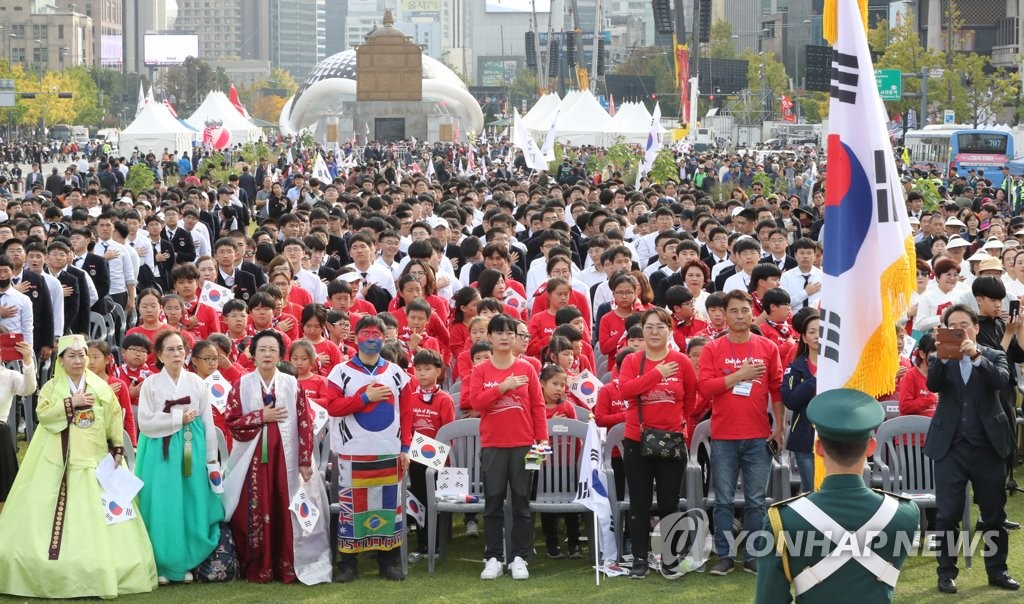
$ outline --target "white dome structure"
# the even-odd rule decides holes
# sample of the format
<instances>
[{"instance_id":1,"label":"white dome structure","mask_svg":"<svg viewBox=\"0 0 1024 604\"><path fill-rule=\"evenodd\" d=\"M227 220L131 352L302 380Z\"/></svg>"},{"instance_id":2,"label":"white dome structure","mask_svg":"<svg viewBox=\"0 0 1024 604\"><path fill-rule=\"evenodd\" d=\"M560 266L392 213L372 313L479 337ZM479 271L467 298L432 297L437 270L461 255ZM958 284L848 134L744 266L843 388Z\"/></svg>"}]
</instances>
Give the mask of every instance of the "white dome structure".
<instances>
[{"instance_id":1,"label":"white dome structure","mask_svg":"<svg viewBox=\"0 0 1024 604\"><path fill-rule=\"evenodd\" d=\"M344 104L356 101L356 49L349 49L333 55L320 62L307 77L295 94L283 107L279 122L282 135L292 135L313 125L326 116L344 114ZM464 83L450 68L425 54L422 58L423 81L422 86L422 100L424 104L435 107L435 111L449 114L460 121L464 132L480 132L485 124L481 108Z\"/></svg>"}]
</instances>

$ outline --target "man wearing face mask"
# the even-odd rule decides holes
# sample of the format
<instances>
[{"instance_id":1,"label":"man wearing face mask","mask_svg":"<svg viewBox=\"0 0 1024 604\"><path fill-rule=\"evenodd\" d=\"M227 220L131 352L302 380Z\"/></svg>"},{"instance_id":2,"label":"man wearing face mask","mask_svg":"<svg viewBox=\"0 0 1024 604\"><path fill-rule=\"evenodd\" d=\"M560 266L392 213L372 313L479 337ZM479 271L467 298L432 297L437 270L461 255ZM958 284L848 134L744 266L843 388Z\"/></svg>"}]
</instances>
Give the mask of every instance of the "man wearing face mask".
<instances>
[{"instance_id":1,"label":"man wearing face mask","mask_svg":"<svg viewBox=\"0 0 1024 604\"><path fill-rule=\"evenodd\" d=\"M405 577L401 570L402 502L398 496L400 483L409 463L408 452L412 437L412 390L408 373L380 356L385 330L384 321L373 315L366 315L356 323L358 354L347 362L335 366L327 378L326 408L331 416L332 450L339 454L338 465L341 469L339 484L339 504L353 512L338 517L338 546L340 553L338 582L350 582L358 578L357 557L360 552L376 550L380 577L401 582ZM372 478L373 486L360 486ZM373 517L375 524L363 520Z\"/></svg>"}]
</instances>

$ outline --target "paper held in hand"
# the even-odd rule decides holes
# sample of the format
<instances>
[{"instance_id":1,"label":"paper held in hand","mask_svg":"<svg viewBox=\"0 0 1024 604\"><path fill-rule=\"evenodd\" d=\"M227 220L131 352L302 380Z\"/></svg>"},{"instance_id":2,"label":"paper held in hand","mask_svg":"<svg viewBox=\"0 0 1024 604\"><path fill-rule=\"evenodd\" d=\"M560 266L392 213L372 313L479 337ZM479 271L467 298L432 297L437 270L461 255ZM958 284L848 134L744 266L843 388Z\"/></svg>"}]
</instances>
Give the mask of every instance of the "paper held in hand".
<instances>
[{"instance_id":1,"label":"paper held in hand","mask_svg":"<svg viewBox=\"0 0 1024 604\"><path fill-rule=\"evenodd\" d=\"M103 508L105 520L109 524L115 524L127 521L137 517L133 504L133 500L143 485L143 482L124 466L115 467L113 457L108 455L103 458L96 470L96 475L101 487L101 504Z\"/></svg>"},{"instance_id":2,"label":"paper held in hand","mask_svg":"<svg viewBox=\"0 0 1024 604\"><path fill-rule=\"evenodd\" d=\"M417 463L439 470L444 468L450 447L436 440L416 432L413 436L409 454L411 460Z\"/></svg>"}]
</instances>

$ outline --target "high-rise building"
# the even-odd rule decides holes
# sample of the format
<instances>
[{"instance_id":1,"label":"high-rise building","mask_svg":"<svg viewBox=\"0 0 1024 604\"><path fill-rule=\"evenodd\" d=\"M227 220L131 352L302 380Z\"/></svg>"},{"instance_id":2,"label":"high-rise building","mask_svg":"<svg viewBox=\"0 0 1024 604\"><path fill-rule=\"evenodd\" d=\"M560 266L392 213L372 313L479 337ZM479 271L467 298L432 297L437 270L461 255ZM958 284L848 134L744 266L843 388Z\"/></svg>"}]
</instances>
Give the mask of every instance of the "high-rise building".
<instances>
[{"instance_id":1,"label":"high-rise building","mask_svg":"<svg viewBox=\"0 0 1024 604\"><path fill-rule=\"evenodd\" d=\"M68 12L72 11L85 14L93 19L93 25L94 33L92 41L92 56L99 62L100 66L120 68L122 61L122 0L54 0L53 5L57 12Z\"/></svg>"},{"instance_id":2,"label":"high-rise building","mask_svg":"<svg viewBox=\"0 0 1024 604\"><path fill-rule=\"evenodd\" d=\"M242 0L178 0L178 12L174 29L179 32L197 34L199 38L199 57L205 60L216 59L240 59L242 54L243 31Z\"/></svg>"},{"instance_id":3,"label":"high-rise building","mask_svg":"<svg viewBox=\"0 0 1024 604\"><path fill-rule=\"evenodd\" d=\"M58 70L77 65L93 66L96 62L93 52L94 20L83 13L39 5L31 0L5 0L0 6L0 25L4 42L2 48L4 59L36 71Z\"/></svg>"},{"instance_id":4,"label":"high-rise building","mask_svg":"<svg viewBox=\"0 0 1024 604\"><path fill-rule=\"evenodd\" d=\"M326 31L329 32L325 40L325 52L328 57L349 48L345 45L344 32L344 27L348 4L347 0L325 0L326 17L325 22Z\"/></svg>"},{"instance_id":5,"label":"high-rise building","mask_svg":"<svg viewBox=\"0 0 1024 604\"><path fill-rule=\"evenodd\" d=\"M281 68L291 73L298 81L304 79L316 64L326 57L327 19L326 0L270 0L270 58L272 66Z\"/></svg>"}]
</instances>

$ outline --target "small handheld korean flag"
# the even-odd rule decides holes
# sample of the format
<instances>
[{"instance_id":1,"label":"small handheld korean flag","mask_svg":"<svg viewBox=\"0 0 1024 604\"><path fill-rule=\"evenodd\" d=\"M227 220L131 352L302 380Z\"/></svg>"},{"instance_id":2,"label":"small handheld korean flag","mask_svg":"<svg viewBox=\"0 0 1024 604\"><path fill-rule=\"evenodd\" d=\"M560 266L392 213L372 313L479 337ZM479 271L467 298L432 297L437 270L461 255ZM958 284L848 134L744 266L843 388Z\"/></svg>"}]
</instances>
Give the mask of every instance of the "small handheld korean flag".
<instances>
[{"instance_id":1,"label":"small handheld korean flag","mask_svg":"<svg viewBox=\"0 0 1024 604\"><path fill-rule=\"evenodd\" d=\"M416 432L413 436L409 455L412 461L419 463L437 470L444 468L450 447L436 440Z\"/></svg>"},{"instance_id":2,"label":"small handheld korean flag","mask_svg":"<svg viewBox=\"0 0 1024 604\"><path fill-rule=\"evenodd\" d=\"M234 296L232 291L211 281L206 281L202 287L199 298L199 302L215 309L216 311L221 312L227 301L231 300Z\"/></svg>"},{"instance_id":3,"label":"small handheld korean flag","mask_svg":"<svg viewBox=\"0 0 1024 604\"><path fill-rule=\"evenodd\" d=\"M426 517L425 507L411 491L407 489L406 494L406 513L414 518L421 527L424 525Z\"/></svg>"},{"instance_id":4,"label":"small handheld korean flag","mask_svg":"<svg viewBox=\"0 0 1024 604\"><path fill-rule=\"evenodd\" d=\"M120 504L105 494L101 492L101 503L103 507L106 523L111 525L129 521L137 517L133 504Z\"/></svg>"},{"instance_id":5,"label":"small handheld korean flag","mask_svg":"<svg viewBox=\"0 0 1024 604\"><path fill-rule=\"evenodd\" d=\"M320 515L320 510L313 504L307 488L308 483L303 482L292 499L289 509L294 513L302 529L304 535L309 535L313 530L316 525Z\"/></svg>"},{"instance_id":6,"label":"small handheld korean flag","mask_svg":"<svg viewBox=\"0 0 1024 604\"><path fill-rule=\"evenodd\" d=\"M206 464L211 491L215 493L224 493L223 478L223 474L219 462L212 462Z\"/></svg>"},{"instance_id":7,"label":"small handheld korean flag","mask_svg":"<svg viewBox=\"0 0 1024 604\"><path fill-rule=\"evenodd\" d=\"M307 399L307 402L313 415L313 428L314 434L318 434L329 419L329 415L326 409L320 405L312 401Z\"/></svg>"},{"instance_id":8,"label":"small handheld korean flag","mask_svg":"<svg viewBox=\"0 0 1024 604\"><path fill-rule=\"evenodd\" d=\"M214 408L224 414L226 408L227 398L232 389L231 385L218 370L214 372L204 380L209 391L210 397L210 401Z\"/></svg>"},{"instance_id":9,"label":"small handheld korean flag","mask_svg":"<svg viewBox=\"0 0 1024 604\"><path fill-rule=\"evenodd\" d=\"M522 312L527 308L527 300L516 291L510 288L506 290L506 294L504 303L515 310Z\"/></svg>"},{"instance_id":10,"label":"small handheld korean flag","mask_svg":"<svg viewBox=\"0 0 1024 604\"><path fill-rule=\"evenodd\" d=\"M439 471L437 487L435 491L436 496L441 497L460 497L469 494L469 472L467 468L457 468L445 467Z\"/></svg>"},{"instance_id":11,"label":"small handheld korean flag","mask_svg":"<svg viewBox=\"0 0 1024 604\"><path fill-rule=\"evenodd\" d=\"M569 386L569 391L588 407L589 409L593 409L596 404L601 384L597 377L587 370L583 370Z\"/></svg>"}]
</instances>

